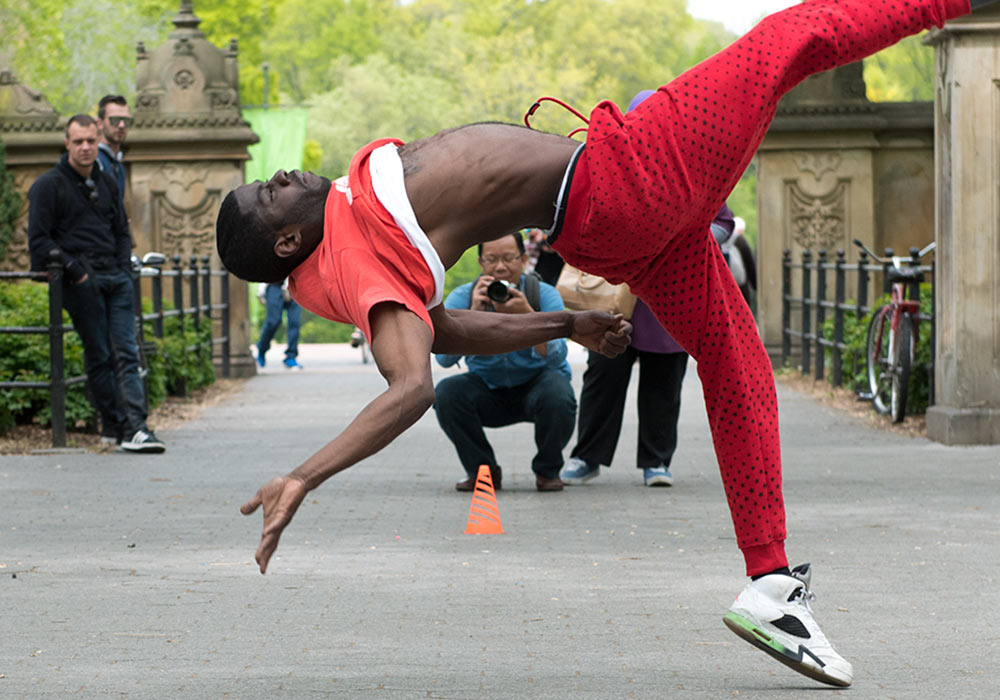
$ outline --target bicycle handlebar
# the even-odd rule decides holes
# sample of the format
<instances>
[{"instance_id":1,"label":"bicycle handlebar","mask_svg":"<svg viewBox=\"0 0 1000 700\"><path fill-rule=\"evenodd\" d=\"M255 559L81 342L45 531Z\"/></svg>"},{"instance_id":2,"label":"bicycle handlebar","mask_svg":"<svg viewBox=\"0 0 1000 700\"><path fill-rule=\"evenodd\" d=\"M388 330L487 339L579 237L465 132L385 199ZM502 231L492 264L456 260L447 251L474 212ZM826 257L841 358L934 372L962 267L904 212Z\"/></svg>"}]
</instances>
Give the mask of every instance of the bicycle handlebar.
<instances>
[{"instance_id":1,"label":"bicycle handlebar","mask_svg":"<svg viewBox=\"0 0 1000 700\"><path fill-rule=\"evenodd\" d=\"M855 238L852 243L861 249L877 262L884 264L891 264L897 269L901 268L904 261L910 261L914 258L907 256L893 256L889 259L878 255L864 244L860 239ZM932 241L917 253L917 259L923 258L928 253L936 248L936 242Z\"/></svg>"}]
</instances>

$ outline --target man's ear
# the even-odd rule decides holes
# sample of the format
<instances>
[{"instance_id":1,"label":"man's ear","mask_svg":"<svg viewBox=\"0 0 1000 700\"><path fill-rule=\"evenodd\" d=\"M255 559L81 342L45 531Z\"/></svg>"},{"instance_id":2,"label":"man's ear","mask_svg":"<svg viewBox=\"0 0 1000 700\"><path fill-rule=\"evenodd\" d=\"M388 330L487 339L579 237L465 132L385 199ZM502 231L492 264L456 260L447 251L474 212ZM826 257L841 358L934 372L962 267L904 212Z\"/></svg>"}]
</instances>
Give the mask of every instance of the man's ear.
<instances>
[{"instance_id":1,"label":"man's ear","mask_svg":"<svg viewBox=\"0 0 1000 700\"><path fill-rule=\"evenodd\" d=\"M302 243L302 234L300 228L296 226L289 226L279 231L276 236L273 250L279 258L287 258L293 256L300 250Z\"/></svg>"}]
</instances>

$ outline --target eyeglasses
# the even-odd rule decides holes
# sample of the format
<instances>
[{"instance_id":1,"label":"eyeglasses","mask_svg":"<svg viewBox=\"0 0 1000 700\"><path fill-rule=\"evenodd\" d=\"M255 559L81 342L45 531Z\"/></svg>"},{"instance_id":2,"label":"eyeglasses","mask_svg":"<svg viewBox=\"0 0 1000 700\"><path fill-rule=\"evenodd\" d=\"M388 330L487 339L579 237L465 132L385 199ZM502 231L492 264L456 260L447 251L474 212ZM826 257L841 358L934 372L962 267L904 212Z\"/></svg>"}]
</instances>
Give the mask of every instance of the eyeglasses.
<instances>
[{"instance_id":1,"label":"eyeglasses","mask_svg":"<svg viewBox=\"0 0 1000 700\"><path fill-rule=\"evenodd\" d=\"M132 117L118 116L111 116L107 118L111 125L117 127L123 125L126 127L131 127L134 121Z\"/></svg>"},{"instance_id":2,"label":"eyeglasses","mask_svg":"<svg viewBox=\"0 0 1000 700\"><path fill-rule=\"evenodd\" d=\"M482 256L479 260L488 265L495 265L502 260L506 264L511 264L522 258L521 254L508 253L498 257L493 255Z\"/></svg>"},{"instance_id":3,"label":"eyeglasses","mask_svg":"<svg viewBox=\"0 0 1000 700\"><path fill-rule=\"evenodd\" d=\"M89 198L92 203L97 203L99 199L99 195L96 183L92 178L87 178L84 183L89 189Z\"/></svg>"}]
</instances>

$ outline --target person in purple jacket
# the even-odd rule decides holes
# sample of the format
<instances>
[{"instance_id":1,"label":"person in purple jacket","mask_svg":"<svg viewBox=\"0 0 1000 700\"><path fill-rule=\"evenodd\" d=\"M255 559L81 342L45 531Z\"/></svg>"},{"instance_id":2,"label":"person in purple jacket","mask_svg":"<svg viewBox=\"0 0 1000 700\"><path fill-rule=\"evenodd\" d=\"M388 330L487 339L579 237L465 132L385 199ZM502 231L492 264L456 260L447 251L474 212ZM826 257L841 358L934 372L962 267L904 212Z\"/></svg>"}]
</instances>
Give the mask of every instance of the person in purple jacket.
<instances>
[{"instance_id":1,"label":"person in purple jacket","mask_svg":"<svg viewBox=\"0 0 1000 700\"><path fill-rule=\"evenodd\" d=\"M663 327L646 304L638 299L631 320L633 328L632 342L625 352L612 359L590 351L579 401L577 441L567 465L561 473L561 480L567 485L580 485L598 476L602 465L611 466L620 435L627 393L633 366L639 359L640 369L637 401L639 421L636 467L642 469L645 486L673 486L670 464L677 445L677 424L680 409L682 384L689 356L680 345ZM712 235L725 240L734 231L734 216L724 203L711 226ZM631 111L654 92L644 89L633 98L627 111Z\"/></svg>"}]
</instances>

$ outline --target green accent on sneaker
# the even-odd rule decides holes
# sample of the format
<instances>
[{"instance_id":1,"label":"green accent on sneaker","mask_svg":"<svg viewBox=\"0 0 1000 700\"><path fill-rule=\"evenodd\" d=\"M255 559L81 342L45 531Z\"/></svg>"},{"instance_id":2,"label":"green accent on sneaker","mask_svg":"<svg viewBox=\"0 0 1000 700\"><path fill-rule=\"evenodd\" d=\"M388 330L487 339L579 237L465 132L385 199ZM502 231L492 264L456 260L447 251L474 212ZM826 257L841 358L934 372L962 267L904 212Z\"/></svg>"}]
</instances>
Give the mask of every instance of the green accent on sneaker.
<instances>
[{"instance_id":1,"label":"green accent on sneaker","mask_svg":"<svg viewBox=\"0 0 1000 700\"><path fill-rule=\"evenodd\" d=\"M758 643L769 647L782 655L790 655L786 647L751 622L745 618L729 610L724 616L724 620L731 629L739 634L733 627L733 624L745 630L745 634L740 634L750 641L754 641Z\"/></svg>"}]
</instances>

